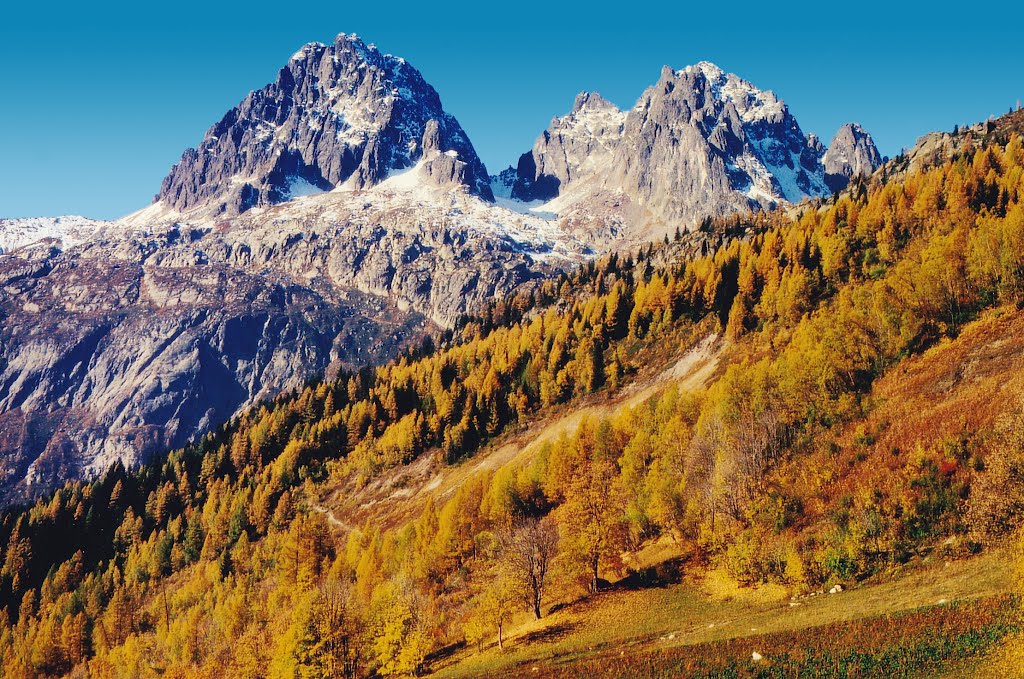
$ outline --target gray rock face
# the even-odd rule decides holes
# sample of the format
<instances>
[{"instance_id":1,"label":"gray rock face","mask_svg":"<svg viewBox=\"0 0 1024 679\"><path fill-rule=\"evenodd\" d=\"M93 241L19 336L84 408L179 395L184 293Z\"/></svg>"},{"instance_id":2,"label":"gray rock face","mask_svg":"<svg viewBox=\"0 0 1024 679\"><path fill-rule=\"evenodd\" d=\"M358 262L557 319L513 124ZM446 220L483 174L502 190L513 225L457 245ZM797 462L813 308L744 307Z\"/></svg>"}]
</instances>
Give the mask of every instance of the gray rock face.
<instances>
[{"instance_id":1,"label":"gray rock face","mask_svg":"<svg viewBox=\"0 0 1024 679\"><path fill-rule=\"evenodd\" d=\"M183 213L200 207L212 214L236 215L256 206L275 204L296 196L332 189L344 183L358 189L381 183L392 171L410 167L423 157L422 139L429 123L433 122L432 142L437 150L453 152L460 166L444 160L433 169L439 181L458 182L486 200L491 198L486 170L458 122L443 110L438 94L406 60L384 54L354 36L340 34L332 45L307 44L288 61L274 83L250 94L208 131L198 149L189 149L164 180L157 199Z\"/></svg>"},{"instance_id":2,"label":"gray rock face","mask_svg":"<svg viewBox=\"0 0 1024 679\"><path fill-rule=\"evenodd\" d=\"M233 416L241 407L301 384L310 375L327 373L341 365L386 359L430 325L420 314L399 311L393 304L354 291L341 293L318 281L299 281L279 272L249 272L208 257L200 234L172 230L153 238L92 244L63 253L51 247L32 248L0 259L0 499L5 502L27 497L72 478L103 470L117 458L130 463L171 446L177 446Z\"/></svg>"},{"instance_id":3,"label":"gray rock face","mask_svg":"<svg viewBox=\"0 0 1024 679\"><path fill-rule=\"evenodd\" d=\"M572 111L568 115L553 119L550 127L538 139L531 151L521 156L516 172L517 176L511 190L511 197L524 201L552 199L568 188L573 181L597 174L610 162L621 138L626 115L597 93L582 92L576 97Z\"/></svg>"},{"instance_id":4,"label":"gray rock face","mask_svg":"<svg viewBox=\"0 0 1024 679\"><path fill-rule=\"evenodd\" d=\"M69 479L102 471L117 458L129 465L161 450L180 445L258 401L302 384L309 377L391 358L404 346L485 300L501 296L555 269L541 260L554 255L553 247L516 220L528 220L461 192L433 188L432 176L419 174L424 186L367 192L314 195L209 226L153 225L142 231L115 224L100 239L65 251L44 242L0 257L0 504L30 497ZM424 206L424 190L439 194ZM492 212L508 222L494 225Z\"/></svg>"},{"instance_id":5,"label":"gray rock face","mask_svg":"<svg viewBox=\"0 0 1024 679\"><path fill-rule=\"evenodd\" d=\"M578 214L592 213L594 204L613 205L627 240L643 241L681 227L695 227L703 218L776 205L830 193L821 159L824 150L816 137L804 135L785 103L769 91L764 91L708 62L677 71L665 67L658 82L646 90L633 108L624 113L595 95L581 94L569 116L555 119L519 163L511 197L526 200L558 198L559 207Z\"/></svg>"},{"instance_id":6,"label":"gray rock face","mask_svg":"<svg viewBox=\"0 0 1024 679\"><path fill-rule=\"evenodd\" d=\"M491 187L493 195L497 198L511 198L513 190L518 178L517 170L515 166L510 166L491 177Z\"/></svg>"},{"instance_id":7,"label":"gray rock face","mask_svg":"<svg viewBox=\"0 0 1024 679\"><path fill-rule=\"evenodd\" d=\"M575 244L574 251L534 230L544 222L487 205L473 197L441 192L432 195L432 178L420 175L421 182L409 188L383 185L371 193L316 196L279 205L265 212L240 216L228 229L211 231L203 238L203 251L212 259L246 270L258 271L270 267L299 280L321 280L338 290L354 290L389 300L401 309L412 310L442 327L450 326L463 313L491 299L502 296L522 284L563 267L569 268L582 258L583 244Z\"/></svg>"},{"instance_id":8,"label":"gray rock face","mask_svg":"<svg viewBox=\"0 0 1024 679\"><path fill-rule=\"evenodd\" d=\"M870 176L882 163L882 159L870 135L858 123L847 123L838 130L822 160L825 171L825 180L832 192L844 189L852 177L859 176Z\"/></svg>"},{"instance_id":9,"label":"gray rock face","mask_svg":"<svg viewBox=\"0 0 1024 679\"><path fill-rule=\"evenodd\" d=\"M772 93L759 90L748 83L704 62L679 72L664 68L659 82L644 93L627 119L622 141L614 162L611 181L622 186L627 194L663 220L691 225L706 216L717 216L751 208L772 206L783 201L797 202L803 198L827 193L820 164L787 106Z\"/></svg>"},{"instance_id":10,"label":"gray rock face","mask_svg":"<svg viewBox=\"0 0 1024 679\"><path fill-rule=\"evenodd\" d=\"M438 186L467 186L486 193L486 197L493 199L488 179L485 186L479 183L486 177L486 172L475 158L475 154L471 157L464 157L455 149L445 142L444 132L437 120L431 119L426 124L421 146L422 173Z\"/></svg>"}]
</instances>

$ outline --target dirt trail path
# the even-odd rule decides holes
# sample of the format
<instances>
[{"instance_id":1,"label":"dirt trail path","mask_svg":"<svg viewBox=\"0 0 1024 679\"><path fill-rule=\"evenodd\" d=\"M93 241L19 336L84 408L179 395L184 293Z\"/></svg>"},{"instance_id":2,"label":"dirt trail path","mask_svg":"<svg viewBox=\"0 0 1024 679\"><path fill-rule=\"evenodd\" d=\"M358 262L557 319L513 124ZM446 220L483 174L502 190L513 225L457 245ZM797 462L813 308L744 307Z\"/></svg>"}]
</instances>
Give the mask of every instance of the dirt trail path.
<instances>
[{"instance_id":1,"label":"dirt trail path","mask_svg":"<svg viewBox=\"0 0 1024 679\"><path fill-rule=\"evenodd\" d=\"M679 383L684 389L696 390L705 386L717 367L723 345L716 333L704 339L673 364L651 378L631 383L612 401L584 406L551 421L544 422L537 426L531 426L524 436L493 449L469 462L472 472L482 469L498 469L522 454L532 454L540 444L576 430L584 419L606 417L623 408L631 408L650 398L673 382Z\"/></svg>"},{"instance_id":2,"label":"dirt trail path","mask_svg":"<svg viewBox=\"0 0 1024 679\"><path fill-rule=\"evenodd\" d=\"M337 518L334 514L332 510L318 504L314 504L310 507L316 512L325 515L325 516L330 524L346 532L354 531L354 527L347 523Z\"/></svg>"}]
</instances>

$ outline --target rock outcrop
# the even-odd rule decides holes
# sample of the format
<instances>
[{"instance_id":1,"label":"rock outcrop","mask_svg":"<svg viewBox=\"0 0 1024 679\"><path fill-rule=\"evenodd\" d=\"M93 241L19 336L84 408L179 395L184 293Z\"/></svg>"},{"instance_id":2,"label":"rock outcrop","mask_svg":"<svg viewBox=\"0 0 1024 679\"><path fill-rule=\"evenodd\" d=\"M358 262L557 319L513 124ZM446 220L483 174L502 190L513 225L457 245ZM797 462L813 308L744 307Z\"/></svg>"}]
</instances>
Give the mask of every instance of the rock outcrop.
<instances>
[{"instance_id":1,"label":"rock outcrop","mask_svg":"<svg viewBox=\"0 0 1024 679\"><path fill-rule=\"evenodd\" d=\"M378 298L352 291L341 293L317 281L299 281L277 271L249 272L207 256L200 234L172 229L153 238L91 244L65 252L43 245L0 258L0 467L0 501L25 498L69 479L102 471L117 458L129 464L169 447L180 445L230 418L241 408L340 366L384 360L430 325L421 315L402 311Z\"/></svg>"},{"instance_id":2,"label":"rock outcrop","mask_svg":"<svg viewBox=\"0 0 1024 679\"><path fill-rule=\"evenodd\" d=\"M568 115L553 119L550 126L538 139L531 151L522 155L518 163L515 180L511 190L511 197L524 201L550 200L569 188L572 183L600 175L610 163L621 138L626 114L596 93L582 92L576 97L572 111Z\"/></svg>"},{"instance_id":3,"label":"rock outcrop","mask_svg":"<svg viewBox=\"0 0 1024 679\"><path fill-rule=\"evenodd\" d=\"M706 216L719 216L751 208L765 208L827 193L821 165L788 107L771 92L757 89L749 83L704 61L697 65L676 72L665 67L657 84L645 91L627 119L609 180L649 211L666 222L691 226Z\"/></svg>"},{"instance_id":4,"label":"rock outcrop","mask_svg":"<svg viewBox=\"0 0 1024 679\"><path fill-rule=\"evenodd\" d=\"M842 126L837 132L822 159L825 172L825 181L833 193L844 188L854 176L870 176L883 162L871 136L859 124L849 123Z\"/></svg>"}]
</instances>

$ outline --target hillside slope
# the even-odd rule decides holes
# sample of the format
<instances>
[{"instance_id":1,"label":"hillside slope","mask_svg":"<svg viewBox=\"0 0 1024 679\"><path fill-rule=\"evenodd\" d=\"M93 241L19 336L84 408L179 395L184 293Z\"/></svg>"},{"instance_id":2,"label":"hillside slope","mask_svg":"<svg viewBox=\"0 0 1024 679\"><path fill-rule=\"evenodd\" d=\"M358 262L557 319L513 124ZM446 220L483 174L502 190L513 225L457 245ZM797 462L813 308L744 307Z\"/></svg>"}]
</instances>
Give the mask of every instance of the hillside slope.
<instances>
[{"instance_id":1,"label":"hillside slope","mask_svg":"<svg viewBox=\"0 0 1024 679\"><path fill-rule=\"evenodd\" d=\"M851 579L838 595L791 597L793 583L762 583L751 589L735 588L728 573L700 565L686 543L663 539L623 558L628 567L620 583L612 582L608 594L559 607L540 621L524 612L511 617L503 650L488 642L483 652L466 647L439 662L438 676L511 676L527 671L538 676L571 676L576 672L616 673L620 667L644 667L649 653L648 670L637 669L632 676L658 676L658 654L680 646L697 646L691 656L701 658L703 647L714 641L748 639L733 655L741 662L753 652L812 653L796 630L861 619L870 627L874 618L918 609L924 624L942 625L944 604L1016 592L1013 555L1002 548L978 558L961 542L971 538L989 541L988 529L1005 536L1008 526L1019 523L1022 513L1020 477L1006 467L999 448L983 441L1024 411L1024 313L1003 307L971 323L956 337L904 361L878 381L870 395L870 414L849 424L837 437L839 451L801 457L797 466L832 473L825 489L806 486L806 474L784 465L778 470L777 484L806 499L803 525L813 531L842 511L842 500L865 492L892 493L907 463L893 451L969 440L973 455L994 467L976 480L970 500L963 507L965 521L995 516L997 524L978 525L967 531L859 583ZM1018 474L1024 460L1018 449L1013 453ZM768 644L762 636L771 633L779 637ZM1001 646L982 647L998 654ZM996 656L986 664L1000 667ZM1009 628L992 637L1000 640Z\"/></svg>"},{"instance_id":2,"label":"hillside slope","mask_svg":"<svg viewBox=\"0 0 1024 679\"><path fill-rule=\"evenodd\" d=\"M704 256L672 258L694 241L652 245L631 256L611 255L470 317L435 345L384 365L313 384L265 403L162 461L129 471L117 465L93 483L71 483L34 506L0 513L2 627L0 641L4 676L82 674L145 676L410 675L475 658L470 650L494 643L513 656L539 639L507 638L521 617L568 619L624 601L657 606L647 584L702 581L713 602L716 596L746 597L750 591L793 598L824 622L842 617L806 599L826 590L865 604L865 615L897 610L892 581L938 560L971 576L950 593L967 597L1005 589L989 567L1020 522L1024 494L1019 361L1024 280L1024 142L1014 135L918 172L857 182L829 204L789 217L780 212L711 224L723 240ZM1004 596L988 605L965 604L894 617L857 661L910 674L986 651L1012 631L1017 602ZM847 662L873 622L767 638L782 667L809 670ZM703 604L685 585L659 592L686 608ZM714 333L724 342L692 353L712 361L678 360ZM535 422L539 429L517 440L516 431ZM928 603L903 590L906 606Z\"/></svg>"},{"instance_id":3,"label":"hillside slope","mask_svg":"<svg viewBox=\"0 0 1024 679\"><path fill-rule=\"evenodd\" d=\"M544 445L574 434L583 422L609 417L621 409L636 406L667 387L697 390L706 386L718 369L725 343L718 334L696 333L693 347L687 341L681 344L664 366L650 365L618 393L597 395L572 404L568 407L546 411L522 423L511 432L497 437L469 459L453 465L438 464L438 459L427 456L386 471L364 485L349 483L336 488L327 483L326 495L316 503L333 517L345 517L344 524L349 530L368 522L380 528L399 527L421 515L428 505L440 506L451 499L469 479L530 463Z\"/></svg>"},{"instance_id":4,"label":"hillside slope","mask_svg":"<svg viewBox=\"0 0 1024 679\"><path fill-rule=\"evenodd\" d=\"M986 610L1007 606L1004 602L1012 581L1004 554L922 567L885 582L871 583L840 594L807 597L794 601L775 592L735 592L727 598L710 592L701 580L686 578L682 583L613 589L600 597L563 608L538 621L521 618L510 628L505 650L490 642L483 651L466 647L438 663L435 677L509 676L618 676L647 677L666 676L687 668L690 676L715 676L714 671L740 670L739 676L757 675L758 665L772 667L787 655L799 660L787 669L796 671L817 653L833 653L822 665L848 654L851 668L878 652L872 645L910 651L911 640L885 639L885 632L901 634L923 631L955 644L956 633L975 633L972 620L959 630L947 619L957 615L956 606ZM836 631L844 626L867 628L855 648ZM951 658L936 658L932 671L959 657L953 652ZM976 661L976 652L968 647L960 652ZM996 642L982 645L983 650L998 650ZM754 652L767 659L759 663L750 660ZM899 669L914 667L908 662Z\"/></svg>"}]
</instances>

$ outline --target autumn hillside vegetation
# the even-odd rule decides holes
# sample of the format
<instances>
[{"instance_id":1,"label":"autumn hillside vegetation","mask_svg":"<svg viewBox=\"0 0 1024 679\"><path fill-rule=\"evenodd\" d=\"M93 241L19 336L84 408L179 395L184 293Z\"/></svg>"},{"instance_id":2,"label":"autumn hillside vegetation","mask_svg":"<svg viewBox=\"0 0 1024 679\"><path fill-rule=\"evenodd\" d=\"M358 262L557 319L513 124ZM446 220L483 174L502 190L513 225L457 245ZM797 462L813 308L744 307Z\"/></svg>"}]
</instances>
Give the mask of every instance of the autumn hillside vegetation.
<instances>
[{"instance_id":1,"label":"autumn hillside vegetation","mask_svg":"<svg viewBox=\"0 0 1024 679\"><path fill-rule=\"evenodd\" d=\"M416 675L444 666L453 656L507 643L510 624L601 593L611 581L643 581L629 557L652 545L672 544L675 570L712 573L741 587L778 587L795 594L879 578L931 553L958 558L997 546L1020 524L1024 486L1022 353L1024 286L1024 143L1016 136L979 146L914 175L856 181L841 196L788 217L780 212L705 225L706 256L683 256L689 237L589 263L576 272L465 320L453 334L399 360L280 396L186 448L137 469L113 468L95 481L72 483L34 505L0 514L0 676L205 677ZM439 469L460 464L528 421L621 391L650 360L715 331L729 339L721 368L707 388L696 392L672 386L638 405L593 419L510 463L470 474L456 491L396 526L370 519L355 526L323 504L330 490L364 487L387 472L426 458Z\"/></svg>"}]
</instances>

